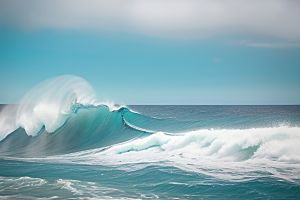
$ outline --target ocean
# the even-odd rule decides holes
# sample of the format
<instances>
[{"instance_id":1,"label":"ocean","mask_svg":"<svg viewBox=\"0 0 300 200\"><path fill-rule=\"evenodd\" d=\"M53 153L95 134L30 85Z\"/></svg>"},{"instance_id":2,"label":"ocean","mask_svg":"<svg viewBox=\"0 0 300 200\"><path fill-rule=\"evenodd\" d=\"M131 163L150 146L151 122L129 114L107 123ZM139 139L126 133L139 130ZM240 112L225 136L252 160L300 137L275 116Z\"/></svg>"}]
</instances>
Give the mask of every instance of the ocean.
<instances>
[{"instance_id":1,"label":"ocean","mask_svg":"<svg viewBox=\"0 0 300 200\"><path fill-rule=\"evenodd\" d=\"M227 105L131 105L127 106L102 103L89 102L86 93L72 93L70 88L55 92L55 100L49 100L53 95L46 89L47 95L41 95L40 90L34 88L18 105L0 105L0 199L300 199L300 105L294 105ZM26 105L28 97L32 98L38 90L39 99Z\"/></svg>"}]
</instances>

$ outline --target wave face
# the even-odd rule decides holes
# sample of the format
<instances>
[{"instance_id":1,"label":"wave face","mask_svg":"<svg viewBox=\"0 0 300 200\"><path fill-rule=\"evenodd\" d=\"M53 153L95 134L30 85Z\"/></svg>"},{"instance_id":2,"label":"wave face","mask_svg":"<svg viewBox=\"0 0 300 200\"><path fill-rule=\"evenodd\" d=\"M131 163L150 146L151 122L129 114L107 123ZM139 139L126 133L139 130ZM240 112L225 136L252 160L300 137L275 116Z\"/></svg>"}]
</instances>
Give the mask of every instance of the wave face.
<instances>
[{"instance_id":1,"label":"wave face","mask_svg":"<svg viewBox=\"0 0 300 200\"><path fill-rule=\"evenodd\" d=\"M69 118L64 125L52 133L50 133L44 128L42 128L39 134L33 137L27 134L25 129L21 127L17 129L7 136L0 144L0 155L23 157L52 155L55 154L62 154L96 148L105 147L132 139L142 134L141 131L133 130L125 125L122 116L122 112L125 108L112 112L110 111L108 107L104 105L102 105L95 107L81 107L73 117Z\"/></svg>"},{"instance_id":2,"label":"wave face","mask_svg":"<svg viewBox=\"0 0 300 200\"><path fill-rule=\"evenodd\" d=\"M93 88L84 79L74 76L54 77L38 85L26 94L19 105L0 105L0 134L2 138L0 142L0 197L6 199L118 199L197 199L201 198L210 199L256 199L260 198L267 199L281 198L298 199L300 194L300 106L120 106L97 101Z\"/></svg>"}]
</instances>

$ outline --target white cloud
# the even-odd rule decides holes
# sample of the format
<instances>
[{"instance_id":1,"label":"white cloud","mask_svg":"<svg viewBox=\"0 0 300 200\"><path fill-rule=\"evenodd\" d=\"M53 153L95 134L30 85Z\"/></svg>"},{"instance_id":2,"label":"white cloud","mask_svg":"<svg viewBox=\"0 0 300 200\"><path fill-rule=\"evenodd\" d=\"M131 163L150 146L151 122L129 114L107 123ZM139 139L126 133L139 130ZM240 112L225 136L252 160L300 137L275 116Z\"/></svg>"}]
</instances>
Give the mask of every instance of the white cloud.
<instances>
[{"instance_id":1,"label":"white cloud","mask_svg":"<svg viewBox=\"0 0 300 200\"><path fill-rule=\"evenodd\" d=\"M111 30L123 31L157 37L180 39L187 39L202 38L219 35L242 34L276 38L282 41L296 41L300 40L300 28L299 24L300 18L300 1L296 0L50 0L41 1L39 0L0 0L0 24L14 26L28 30L34 30L46 28L80 30L90 30L94 31Z\"/></svg>"},{"instance_id":2,"label":"white cloud","mask_svg":"<svg viewBox=\"0 0 300 200\"><path fill-rule=\"evenodd\" d=\"M247 45L253 47L269 48L287 48L296 47L300 47L300 43L251 43Z\"/></svg>"}]
</instances>

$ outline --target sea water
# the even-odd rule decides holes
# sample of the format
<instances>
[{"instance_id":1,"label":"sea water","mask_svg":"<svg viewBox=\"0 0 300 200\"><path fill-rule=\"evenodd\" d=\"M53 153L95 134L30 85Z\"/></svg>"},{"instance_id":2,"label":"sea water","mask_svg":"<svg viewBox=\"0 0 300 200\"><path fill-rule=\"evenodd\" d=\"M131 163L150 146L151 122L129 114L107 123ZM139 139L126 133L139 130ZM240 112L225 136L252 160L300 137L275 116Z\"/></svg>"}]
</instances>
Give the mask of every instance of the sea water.
<instances>
[{"instance_id":1,"label":"sea water","mask_svg":"<svg viewBox=\"0 0 300 200\"><path fill-rule=\"evenodd\" d=\"M164 106L143 105L135 106L115 105L104 103L95 103L92 95L83 95L82 91L76 93L72 87L61 92L61 97L52 99L48 95L27 105L25 99L20 105L0 105L0 191L0 199L198 199L300 199L300 105L224 106L182 106L178 105ZM34 92L30 92L30 97L34 96ZM76 83L83 81L76 78ZM67 96L62 95L67 92Z\"/></svg>"}]
</instances>

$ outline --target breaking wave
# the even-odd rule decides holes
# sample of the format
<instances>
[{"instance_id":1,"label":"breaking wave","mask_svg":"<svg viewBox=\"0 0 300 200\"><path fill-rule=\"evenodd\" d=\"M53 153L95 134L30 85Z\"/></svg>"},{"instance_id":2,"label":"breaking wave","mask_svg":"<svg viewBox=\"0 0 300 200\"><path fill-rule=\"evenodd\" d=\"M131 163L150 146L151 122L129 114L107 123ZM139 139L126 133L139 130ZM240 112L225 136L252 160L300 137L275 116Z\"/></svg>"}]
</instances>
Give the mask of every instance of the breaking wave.
<instances>
[{"instance_id":1,"label":"breaking wave","mask_svg":"<svg viewBox=\"0 0 300 200\"><path fill-rule=\"evenodd\" d=\"M149 117L131 110L125 106L97 102L96 95L92 87L84 79L74 76L68 75L49 79L37 85L24 96L19 105L10 105L1 110L0 117L1 128L0 132L3 139L0 143L0 156L29 157L62 155L74 153L78 156L90 150L95 154L103 157L111 155L124 156L130 162L136 161L125 156L133 154L142 162L144 157L151 161L176 157L193 160L201 158L218 159L229 161L243 161L251 159L265 159L282 162L300 163L300 142L299 127L290 127L285 125L273 127L234 129L223 128L219 129L206 128L197 126L195 121L167 119L165 118Z\"/></svg>"}]
</instances>

